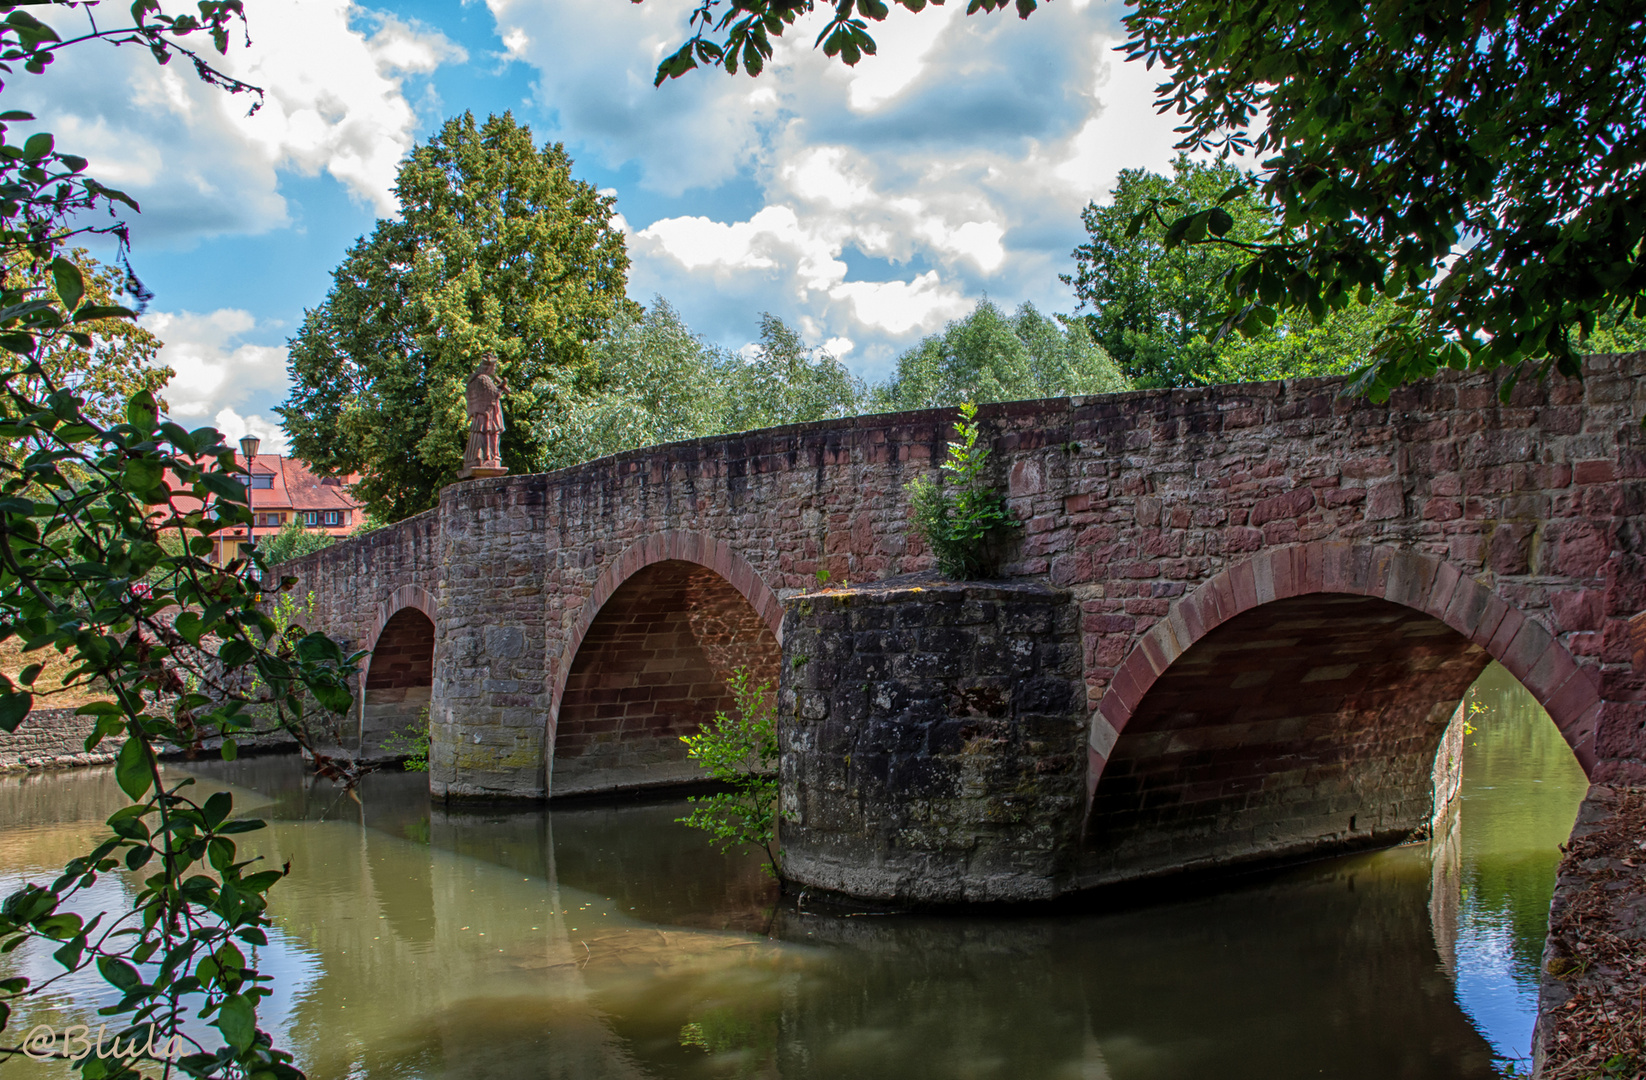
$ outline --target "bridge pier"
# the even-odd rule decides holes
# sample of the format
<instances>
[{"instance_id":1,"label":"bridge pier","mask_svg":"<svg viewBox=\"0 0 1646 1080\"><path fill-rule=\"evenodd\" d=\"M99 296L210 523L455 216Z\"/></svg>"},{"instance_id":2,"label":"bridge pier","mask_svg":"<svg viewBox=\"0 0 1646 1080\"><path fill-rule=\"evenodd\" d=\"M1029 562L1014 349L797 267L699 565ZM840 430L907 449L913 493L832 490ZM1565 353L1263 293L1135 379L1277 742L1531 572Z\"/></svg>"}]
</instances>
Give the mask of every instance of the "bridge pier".
<instances>
[{"instance_id":1,"label":"bridge pier","mask_svg":"<svg viewBox=\"0 0 1646 1080\"><path fill-rule=\"evenodd\" d=\"M778 720L781 749L780 837L786 874L798 883L860 898L915 903L1013 902L1048 899L1074 886L1084 805L1085 717L1078 610L1065 590L1029 583L951 583L927 574L887 582L798 596L785 603L783 679Z\"/></svg>"}]
</instances>

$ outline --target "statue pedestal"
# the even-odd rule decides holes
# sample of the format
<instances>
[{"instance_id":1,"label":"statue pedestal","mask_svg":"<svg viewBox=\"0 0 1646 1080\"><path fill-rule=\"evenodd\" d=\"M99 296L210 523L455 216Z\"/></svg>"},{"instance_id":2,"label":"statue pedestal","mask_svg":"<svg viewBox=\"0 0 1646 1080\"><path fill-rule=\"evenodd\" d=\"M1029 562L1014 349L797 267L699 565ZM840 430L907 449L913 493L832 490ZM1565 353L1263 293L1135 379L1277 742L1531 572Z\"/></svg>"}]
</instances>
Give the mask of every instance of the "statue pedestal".
<instances>
[{"instance_id":1,"label":"statue pedestal","mask_svg":"<svg viewBox=\"0 0 1646 1080\"><path fill-rule=\"evenodd\" d=\"M503 467L472 466L463 468L458 474L458 480L493 478L504 475L509 471Z\"/></svg>"}]
</instances>

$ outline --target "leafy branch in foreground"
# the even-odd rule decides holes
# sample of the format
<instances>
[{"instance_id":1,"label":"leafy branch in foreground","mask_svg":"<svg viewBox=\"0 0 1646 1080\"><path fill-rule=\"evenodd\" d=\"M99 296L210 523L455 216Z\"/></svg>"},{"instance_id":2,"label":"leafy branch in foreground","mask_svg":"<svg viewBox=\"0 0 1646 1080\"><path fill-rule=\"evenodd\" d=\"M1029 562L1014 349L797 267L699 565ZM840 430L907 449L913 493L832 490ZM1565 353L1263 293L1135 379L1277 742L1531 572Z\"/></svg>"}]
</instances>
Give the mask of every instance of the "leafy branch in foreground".
<instances>
[{"instance_id":1,"label":"leafy branch in foreground","mask_svg":"<svg viewBox=\"0 0 1646 1080\"><path fill-rule=\"evenodd\" d=\"M234 94L247 93L255 97L251 112L262 106L262 90L227 74L185 42L195 33L208 37L217 54L226 53L232 26L244 23L242 0L200 0L197 14L168 15L156 0L138 0L130 5L129 20L99 27L94 12L96 0L27 0L0 4L0 94L20 63L26 74L43 75L62 50L94 40L117 46L132 45L148 50L160 65L181 56L203 82ZM34 121L33 114L17 110L0 110L0 249L13 259L22 254L40 266L51 261L71 236L102 233L116 237L129 291L141 303L150 298L127 262L128 225L116 215L120 206L136 212L139 205L127 194L86 175L87 159L58 150L50 132L34 132L20 146L8 142L9 125ZM68 37L23 9L46 7L61 13L84 12L86 31ZM108 211L109 224L92 224L94 211ZM78 298L63 298L73 308Z\"/></svg>"},{"instance_id":2,"label":"leafy branch in foreground","mask_svg":"<svg viewBox=\"0 0 1646 1080\"><path fill-rule=\"evenodd\" d=\"M720 711L713 720L704 723L697 734L681 736L689 757L700 765L712 779L728 785L731 790L690 799L696 808L680 822L711 833L723 851L733 844L748 844L763 849L767 857L765 868L772 877L781 878L781 852L775 848L778 749L775 703L770 684L751 685L749 669L739 666L727 681L735 702L735 719Z\"/></svg>"},{"instance_id":3,"label":"leafy branch in foreground","mask_svg":"<svg viewBox=\"0 0 1646 1080\"><path fill-rule=\"evenodd\" d=\"M908 486L916 531L933 553L941 572L952 578L964 580L980 576L991 569L991 544L1003 530L1018 527L1007 508L1004 499L990 482L988 464L990 449L979 445L981 430L975 420L977 405L968 402L960 406L961 417L956 424L957 439L948 443L948 455L941 467L942 481L926 476L916 477Z\"/></svg>"},{"instance_id":4,"label":"leafy branch in foreground","mask_svg":"<svg viewBox=\"0 0 1646 1080\"><path fill-rule=\"evenodd\" d=\"M123 735L114 777L132 803L107 818L105 833L49 883L29 882L0 902L0 957L31 946L48 948L60 972L38 981L20 976L0 978L0 1064L19 1054L66 1059L84 1078L134 1080L151 1064L164 1076L297 1080L302 1074L257 1023L257 1007L270 991L251 951L267 943L267 892L286 872L238 858L235 837L263 824L235 817L231 794L189 798L189 779L167 783L159 764L160 751L220 738L223 757L235 757L239 738L281 727L305 742L309 715L349 711L356 661L327 637L265 613L261 557L210 563L216 533L252 522L244 473L219 432L166 422L152 390L141 389L117 408L106 385L65 385L64 351L93 350L112 321L131 320L134 312L113 302L113 282L89 281L66 251L68 237L89 231L114 234L125 257L126 225L85 225L89 210L137 209L132 199L85 176L86 160L57 151L52 135L36 132L21 147L6 142L6 125L33 119L27 113L0 111L0 410L0 642L17 643L23 655L66 657L68 672L56 681L96 698L78 710L95 721L85 749ZM100 29L87 3L53 0L48 4L0 3L0 74L41 74L63 47L93 40L146 47L161 64L183 55L204 82L236 92L255 89L224 75L177 39L204 32L221 53L241 12L239 0L203 0L196 15L169 16L152 0L136 0L129 25ZM11 1024L93 969L113 994L98 1014L117 1028L111 1051L41 1046L37 1031L17 1043ZM36 659L13 678L0 674L0 731L26 723L44 665ZM72 909L102 902L88 893L107 874L127 875L128 908L86 915ZM88 32L66 39L21 7L87 12ZM141 303L148 297L127 265L123 290Z\"/></svg>"},{"instance_id":5,"label":"leafy branch in foreground","mask_svg":"<svg viewBox=\"0 0 1646 1080\"><path fill-rule=\"evenodd\" d=\"M1355 385L1376 398L1441 368L1515 368L1502 387L1506 396L1521 370L1579 375L1583 338L1646 313L1646 147L1637 121L1646 109L1646 9L1624 0L1520 0L1483 4L1460 0L1394 5L1301 5L1273 0L1139 0L1126 18L1128 59L1163 64L1168 78L1155 91L1160 111L1176 110L1182 149L1252 155L1261 165L1253 181L1205 203L1161 200L1138 216L1165 226L1167 245L1222 245L1243 255L1228 273L1221 331L1261 332L1292 310L1319 322L1346 308L1392 301L1370 358ZM1280 223L1270 235L1252 240L1234 239L1227 205L1251 190L1271 208Z\"/></svg>"},{"instance_id":6,"label":"leafy branch in foreground","mask_svg":"<svg viewBox=\"0 0 1646 1080\"><path fill-rule=\"evenodd\" d=\"M815 0L700 0L687 21L694 34L658 65L653 85L681 76L703 64L722 67L733 75L741 67L752 77L760 74L773 53L771 38L780 38L801 16L815 10ZM885 21L892 6L883 0L833 0L831 17L817 36L813 46L851 66L876 53L877 45L868 30L869 22ZM1003 10L1010 4L1023 19L1038 7L1038 0L968 0L966 14ZM943 6L944 0L892 0L911 12L920 12L928 6Z\"/></svg>"},{"instance_id":7,"label":"leafy branch in foreground","mask_svg":"<svg viewBox=\"0 0 1646 1080\"><path fill-rule=\"evenodd\" d=\"M13 292L0 299L0 348L13 362L0 380L0 622L0 641L19 639L25 657L51 649L71 659L66 685L102 688L105 697L77 710L96 719L85 749L122 734L115 779L133 802L107 819L107 833L49 884L29 883L0 904L0 955L34 942L49 946L62 972L35 985L21 976L0 982L0 1034L14 1011L72 974L93 968L119 995L101 1014L124 1026L116 1036L135 1051L126 1059L83 1057L73 1063L86 1077L128 1077L179 1038L188 1049L173 1067L188 1076L301 1076L256 1023L257 1005L268 991L243 947L266 944L266 891L285 874L238 858L233 837L262 823L233 817L227 792L197 803L186 795L187 780L167 788L157 760L162 749L221 736L223 757L235 757L238 737L280 726L305 738L305 709L347 712L352 701L346 682L358 663L325 635L278 625L263 609L258 567L242 559L219 568L207 560L215 532L251 521L232 447L212 428L190 432L162 419L146 390L131 398L124 423L104 428L85 414L78 396L59 388L37 402L12 384L48 379L34 358L52 337L69 332L79 311L39 310ZM101 875L122 870L137 877L130 909L85 918L69 909ZM12 679L0 674L0 727L11 732L27 719L38 661ZM210 1019L223 1044L208 1048L189 1016ZM58 295L73 298L72 263L58 259ZM0 1045L0 1061L23 1047ZM40 314L66 316L55 329Z\"/></svg>"}]
</instances>

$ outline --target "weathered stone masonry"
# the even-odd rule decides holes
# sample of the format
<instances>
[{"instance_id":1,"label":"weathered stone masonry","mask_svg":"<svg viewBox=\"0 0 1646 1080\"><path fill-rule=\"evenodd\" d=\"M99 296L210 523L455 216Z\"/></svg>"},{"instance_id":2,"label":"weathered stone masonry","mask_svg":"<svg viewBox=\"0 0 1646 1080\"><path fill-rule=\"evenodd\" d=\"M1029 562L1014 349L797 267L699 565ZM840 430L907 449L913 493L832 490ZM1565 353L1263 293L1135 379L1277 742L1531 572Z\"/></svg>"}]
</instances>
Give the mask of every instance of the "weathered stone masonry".
<instances>
[{"instance_id":1,"label":"weathered stone masonry","mask_svg":"<svg viewBox=\"0 0 1646 1080\"><path fill-rule=\"evenodd\" d=\"M1630 662L1629 619L1646 608L1646 459L1641 432L1646 355L1590 359L1585 380L1521 384L1500 404L1495 375L1443 376L1377 403L1338 397L1338 382L1315 380L1006 404L982 409L1012 510L1024 522L1002 576L1063 590L1078 614L1086 733L1080 883L1245 855L1281 855L1317 841L1372 842L1424 820L1427 768L1460 686L1496 657L1547 706L1582 762L1598 779L1646 779L1646 686ZM689 563L721 577L780 641L783 599L815 587L817 570L848 586L929 569L930 559L907 535L906 481L930 469L951 429L951 411L857 418L705 440L616 456L560 472L453 484L437 511L292 564L321 598L327 629L369 645L408 592L430 597L436 630L431 687L433 792L443 796L545 797L571 758L556 751L563 703L581 710L575 746L618 717L588 710L590 688L622 681L600 654L612 631L597 618L607 604L676 604L635 576L660 563Z\"/></svg>"}]
</instances>

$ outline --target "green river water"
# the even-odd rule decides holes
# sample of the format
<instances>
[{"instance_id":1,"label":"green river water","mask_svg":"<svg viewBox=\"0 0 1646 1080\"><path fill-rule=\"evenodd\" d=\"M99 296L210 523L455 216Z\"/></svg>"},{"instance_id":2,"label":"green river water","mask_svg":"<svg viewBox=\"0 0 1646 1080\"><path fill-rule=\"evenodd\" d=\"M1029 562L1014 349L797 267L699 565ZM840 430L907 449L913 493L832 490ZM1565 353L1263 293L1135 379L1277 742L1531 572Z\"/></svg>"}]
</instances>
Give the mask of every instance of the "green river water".
<instances>
[{"instance_id":1,"label":"green river water","mask_svg":"<svg viewBox=\"0 0 1646 1080\"><path fill-rule=\"evenodd\" d=\"M677 822L683 800L490 813L431 810L420 774L369 776L356 802L282 756L180 767L272 823L244 845L294 869L272 894L279 930L258 960L279 982L261 1017L315 1080L534 1078L1049 1078L1133 1080L1176 1078L1486 1078L1524 1069L1535 1010L1536 978L1558 855L1586 783L1548 716L1495 664L1476 686L1460 806L1438 840L1228 881L1222 889L1124 908L1006 916L840 915L780 904L754 858L725 858ZM0 778L0 891L52 875L123 801L107 769ZM93 1019L100 983L79 978L14 1018L9 1033ZM32 946L6 959L8 969L45 977L56 965ZM0 1069L14 1080L63 1076L57 1067L20 1059ZM95 903L115 905L124 883L109 877Z\"/></svg>"}]
</instances>

